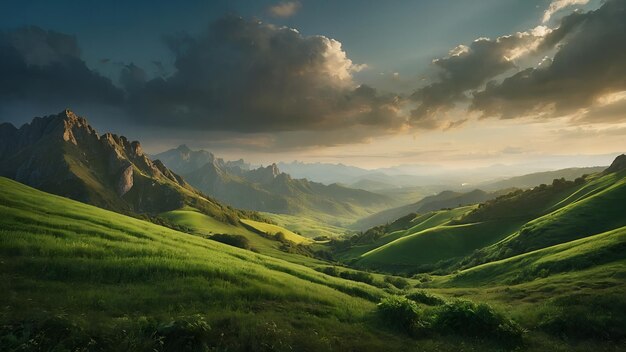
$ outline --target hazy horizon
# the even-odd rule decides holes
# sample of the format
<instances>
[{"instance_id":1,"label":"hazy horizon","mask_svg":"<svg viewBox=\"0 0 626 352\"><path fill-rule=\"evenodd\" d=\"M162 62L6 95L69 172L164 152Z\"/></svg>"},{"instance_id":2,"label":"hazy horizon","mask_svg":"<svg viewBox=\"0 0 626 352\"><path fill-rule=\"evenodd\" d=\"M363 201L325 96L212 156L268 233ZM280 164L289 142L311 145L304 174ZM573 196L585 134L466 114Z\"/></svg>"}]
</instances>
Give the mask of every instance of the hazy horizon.
<instances>
[{"instance_id":1,"label":"hazy horizon","mask_svg":"<svg viewBox=\"0 0 626 352\"><path fill-rule=\"evenodd\" d=\"M7 92L0 100L0 122L26 123L35 116L51 115L67 107L87 118L99 133L113 132L141 142L145 150L153 154L184 144L196 149L205 149L228 160L242 158L254 164L299 161L345 164L370 169L409 165L432 165L454 170L477 169L499 164L517 166L528 172L569 167L607 165L617 155L626 151L626 88L623 84L624 58L623 22L614 15L621 1L571 0L557 2L509 0L475 3L459 2L400 1L391 5L375 2L315 2L311 1L213 2L190 1L176 6L163 2L136 2L119 11L120 3L85 5L68 2L0 4L0 44L9 49L0 59L5 78L0 89ZM150 20L168 13L163 22ZM74 19L67 22L58 12Z\"/></svg>"}]
</instances>

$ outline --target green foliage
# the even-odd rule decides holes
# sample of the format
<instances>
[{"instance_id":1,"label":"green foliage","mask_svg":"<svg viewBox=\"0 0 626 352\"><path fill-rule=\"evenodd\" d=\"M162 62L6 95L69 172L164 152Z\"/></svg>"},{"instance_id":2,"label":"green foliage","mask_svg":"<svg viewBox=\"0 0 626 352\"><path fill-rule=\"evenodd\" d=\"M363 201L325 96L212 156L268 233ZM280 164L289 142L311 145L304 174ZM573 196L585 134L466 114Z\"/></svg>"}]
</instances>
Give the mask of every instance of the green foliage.
<instances>
[{"instance_id":1,"label":"green foliage","mask_svg":"<svg viewBox=\"0 0 626 352\"><path fill-rule=\"evenodd\" d=\"M417 335L428 326L420 318L420 311L416 303L404 297L392 295L388 297L383 298L378 305L378 313L381 319L386 323L394 327L411 335Z\"/></svg>"},{"instance_id":2,"label":"green foliage","mask_svg":"<svg viewBox=\"0 0 626 352\"><path fill-rule=\"evenodd\" d=\"M70 350L135 351L164 350L166 345L177 351L188 345L192 349L243 351L252 350L379 349L386 345L402 346L402 339L393 335L382 338L363 328L367 317L384 292L373 286L323 275L305 266L250 252L73 201L44 193L0 177L0 302L0 344L3 350ZM359 336L352 342L341 342L331 337L337 336ZM237 323L223 324L224 318L232 318Z\"/></svg>"},{"instance_id":3,"label":"green foliage","mask_svg":"<svg viewBox=\"0 0 626 352\"><path fill-rule=\"evenodd\" d=\"M446 334L457 335L486 340L492 340L507 345L520 345L524 331L517 323L498 312L488 305L483 303L477 304L470 301L457 300L439 305L422 311L415 301L406 297L396 296L390 296L382 299L378 306L378 314L384 322L413 336L420 336L436 334Z\"/></svg>"},{"instance_id":4,"label":"green foliage","mask_svg":"<svg viewBox=\"0 0 626 352\"><path fill-rule=\"evenodd\" d=\"M215 234L211 236L210 235L209 239L232 246L248 250L252 249L251 248L250 242L246 237L239 235L219 234Z\"/></svg>"},{"instance_id":5,"label":"green foliage","mask_svg":"<svg viewBox=\"0 0 626 352\"><path fill-rule=\"evenodd\" d=\"M626 298L622 295L616 294L591 296L576 294L555 299L544 307L540 312L541 319L538 324L539 329L563 338L576 339L622 340L626 338Z\"/></svg>"},{"instance_id":6,"label":"green foliage","mask_svg":"<svg viewBox=\"0 0 626 352\"><path fill-rule=\"evenodd\" d=\"M373 275L370 274L362 271L344 271L340 272L339 277L349 280L366 283L371 285L374 284L374 279Z\"/></svg>"},{"instance_id":7,"label":"green foliage","mask_svg":"<svg viewBox=\"0 0 626 352\"><path fill-rule=\"evenodd\" d=\"M435 295L423 290L418 290L406 295L406 299L407 298L418 303L419 303L431 306L443 305L447 302L439 296Z\"/></svg>"},{"instance_id":8,"label":"green foliage","mask_svg":"<svg viewBox=\"0 0 626 352\"><path fill-rule=\"evenodd\" d=\"M410 285L409 281L401 277L391 276L388 275L384 277L384 282L388 283L394 286L399 289L404 289L410 286Z\"/></svg>"},{"instance_id":9,"label":"green foliage","mask_svg":"<svg viewBox=\"0 0 626 352\"><path fill-rule=\"evenodd\" d=\"M211 328L202 316L193 316L179 320L174 320L164 324L160 324L156 329L156 334L157 340L164 351L210 351L209 345L211 342Z\"/></svg>"},{"instance_id":10,"label":"green foliage","mask_svg":"<svg viewBox=\"0 0 626 352\"><path fill-rule=\"evenodd\" d=\"M439 331L463 335L471 337L499 340L508 344L517 344L521 342L522 336L524 331L517 323L501 314L485 303L475 303L470 301L460 300L456 300L437 307L434 313L433 328Z\"/></svg>"}]
</instances>

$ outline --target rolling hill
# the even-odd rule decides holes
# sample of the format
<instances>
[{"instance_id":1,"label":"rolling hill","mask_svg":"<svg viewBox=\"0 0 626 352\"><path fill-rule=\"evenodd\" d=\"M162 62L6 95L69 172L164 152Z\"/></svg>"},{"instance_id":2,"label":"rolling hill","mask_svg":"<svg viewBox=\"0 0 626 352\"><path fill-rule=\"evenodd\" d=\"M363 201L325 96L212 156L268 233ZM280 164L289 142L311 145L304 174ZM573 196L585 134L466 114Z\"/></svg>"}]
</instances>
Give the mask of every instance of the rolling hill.
<instances>
[{"instance_id":1,"label":"rolling hill","mask_svg":"<svg viewBox=\"0 0 626 352\"><path fill-rule=\"evenodd\" d=\"M375 302L386 293L376 287L326 275L310 268L226 245L39 191L5 178L0 178L0 298L3 303L0 309L0 338L3 350L74 350L82 347L91 350L228 350L257 350L260 345L274 346L274 350L318 350L336 349L379 350L389 346L404 349L411 342L396 334L375 330L366 317L375 309Z\"/></svg>"},{"instance_id":2,"label":"rolling hill","mask_svg":"<svg viewBox=\"0 0 626 352\"><path fill-rule=\"evenodd\" d=\"M223 202L239 208L283 214L310 216L336 222L342 218L353 219L390 206L394 205L393 199L385 196L362 190L345 187L337 184L326 185L304 179L295 179L279 170L276 164L249 170L243 161L231 162L220 159L205 151L193 151L183 145L154 156L182 175L189 183L203 192Z\"/></svg>"},{"instance_id":3,"label":"rolling hill","mask_svg":"<svg viewBox=\"0 0 626 352\"><path fill-rule=\"evenodd\" d=\"M477 206L459 208L452 217L451 209L423 215L410 214L389 225L373 228L351 240L351 245L338 251L339 257L355 266L392 272L431 271L437 269L452 270L469 268L485 263L499 260L589 237L626 226L626 215L623 205L626 200L626 156L621 155L604 171L571 181L556 179L549 185L543 185L527 190L517 190L487 201ZM441 216L444 221L435 221L424 226L414 225ZM378 234L372 240L371 232Z\"/></svg>"},{"instance_id":4,"label":"rolling hill","mask_svg":"<svg viewBox=\"0 0 626 352\"><path fill-rule=\"evenodd\" d=\"M364 230L376 225L391 222L410 213L424 213L445 208L453 208L465 205L480 203L498 196L509 192L510 189L501 190L493 192L487 192L477 189L469 192L443 191L435 195L425 197L419 201L414 203L394 208L384 210L361 219L348 227L357 230Z\"/></svg>"}]
</instances>

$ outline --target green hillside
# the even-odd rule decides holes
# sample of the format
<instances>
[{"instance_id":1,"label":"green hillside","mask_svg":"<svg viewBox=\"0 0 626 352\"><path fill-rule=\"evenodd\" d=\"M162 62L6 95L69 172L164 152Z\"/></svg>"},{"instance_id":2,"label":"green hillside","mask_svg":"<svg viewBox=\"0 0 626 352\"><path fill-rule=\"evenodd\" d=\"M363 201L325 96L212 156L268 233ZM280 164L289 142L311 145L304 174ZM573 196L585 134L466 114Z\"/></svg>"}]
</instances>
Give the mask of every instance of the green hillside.
<instances>
[{"instance_id":1,"label":"green hillside","mask_svg":"<svg viewBox=\"0 0 626 352\"><path fill-rule=\"evenodd\" d=\"M417 202L410 204L384 210L368 216L357 221L348 227L358 230L364 230L380 224L391 222L410 213L425 213L446 208L456 208L466 205L477 204L492 199L509 192L511 190L500 190L492 192L487 192L478 189L468 192L464 192L444 191L437 194L425 197Z\"/></svg>"},{"instance_id":2,"label":"green hillside","mask_svg":"<svg viewBox=\"0 0 626 352\"><path fill-rule=\"evenodd\" d=\"M408 215L389 225L382 225L366 231L334 247L337 258L358 267L393 272L415 273L437 270L445 272L472 267L484 263L501 259L568 242L612 230L626 225L626 214L623 207L626 196L626 170L622 167L612 166L608 170L571 181L556 179L549 185L541 185L532 189L514 191L487 201L477 206L417 215ZM613 165L620 165L622 157L618 157Z\"/></svg>"},{"instance_id":3,"label":"green hillside","mask_svg":"<svg viewBox=\"0 0 626 352\"><path fill-rule=\"evenodd\" d=\"M33 189L13 181L0 177L0 300L0 341L6 350L147 350L314 351L337 350L371 351L388 350L456 351L461 344L469 351L500 351L514 345L530 351L564 351L615 350L623 337L621 310L626 304L619 294L624 288L626 227L467 269L455 274L405 279L350 269L331 270L327 263L280 251L286 260L225 245L200 236L221 232L254 236L268 243L276 242L235 226L217 222L189 207L167 213L168 218L198 234L194 236ZM454 222L475 207L468 207L420 215L412 215L387 226L394 231L414 232L386 244L405 241L447 247L444 252L416 246L422 257L454 256L490 237L494 223L459 225ZM513 319L527 329L520 342L501 342L488 334L478 339L449 328L455 324L446 317L460 317L468 303L458 302L458 297L491 304L499 313L488 313L494 319ZM411 335L387 322L388 302L402 302L402 295L416 299L439 293L442 306L433 308L421 301L414 303L415 315L432 325L422 327L424 335ZM474 315L463 315L463 324L480 323ZM591 301L584 293L603 294L606 299ZM568 323L572 311L583 316L573 325ZM459 229L478 227L476 238ZM376 249L362 258L379 255ZM501 328L487 324L496 332Z\"/></svg>"},{"instance_id":4,"label":"green hillside","mask_svg":"<svg viewBox=\"0 0 626 352\"><path fill-rule=\"evenodd\" d=\"M0 309L2 349L69 349L73 346L90 346L94 349L118 350L191 349L213 348L235 350L259 349L262 344L279 350L338 349L380 350L383 346L406 345L400 338L368 327L367 316L384 293L375 287L325 275L309 268L225 245L38 191L7 179L0 178L0 216L2 227L0 234L0 298L3 303Z\"/></svg>"},{"instance_id":5,"label":"green hillside","mask_svg":"<svg viewBox=\"0 0 626 352\"><path fill-rule=\"evenodd\" d=\"M279 233L282 233L284 239L293 242L297 244L307 244L312 242L311 240L295 233L291 231L280 226L263 222L253 221L255 220L242 219L241 222L257 231L276 238Z\"/></svg>"}]
</instances>

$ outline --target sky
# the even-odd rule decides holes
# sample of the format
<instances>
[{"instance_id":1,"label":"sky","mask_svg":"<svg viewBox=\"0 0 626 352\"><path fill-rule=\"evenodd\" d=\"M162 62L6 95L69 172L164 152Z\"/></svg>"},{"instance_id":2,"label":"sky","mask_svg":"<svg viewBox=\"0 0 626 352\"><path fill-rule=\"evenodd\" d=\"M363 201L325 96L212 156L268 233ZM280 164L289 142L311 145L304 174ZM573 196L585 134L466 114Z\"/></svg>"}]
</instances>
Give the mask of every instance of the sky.
<instances>
[{"instance_id":1,"label":"sky","mask_svg":"<svg viewBox=\"0 0 626 352\"><path fill-rule=\"evenodd\" d=\"M0 121L21 125L36 116L51 115L68 107L87 119L100 133L111 131L141 141L144 149L153 154L184 143L193 148L204 148L228 159L243 158L257 164L292 160L339 163L374 168L405 164L418 164L468 168L502 164L572 166L604 165L626 148L626 0L597 0L369 1L365 0L235 1L6 1L0 4Z\"/></svg>"}]
</instances>

